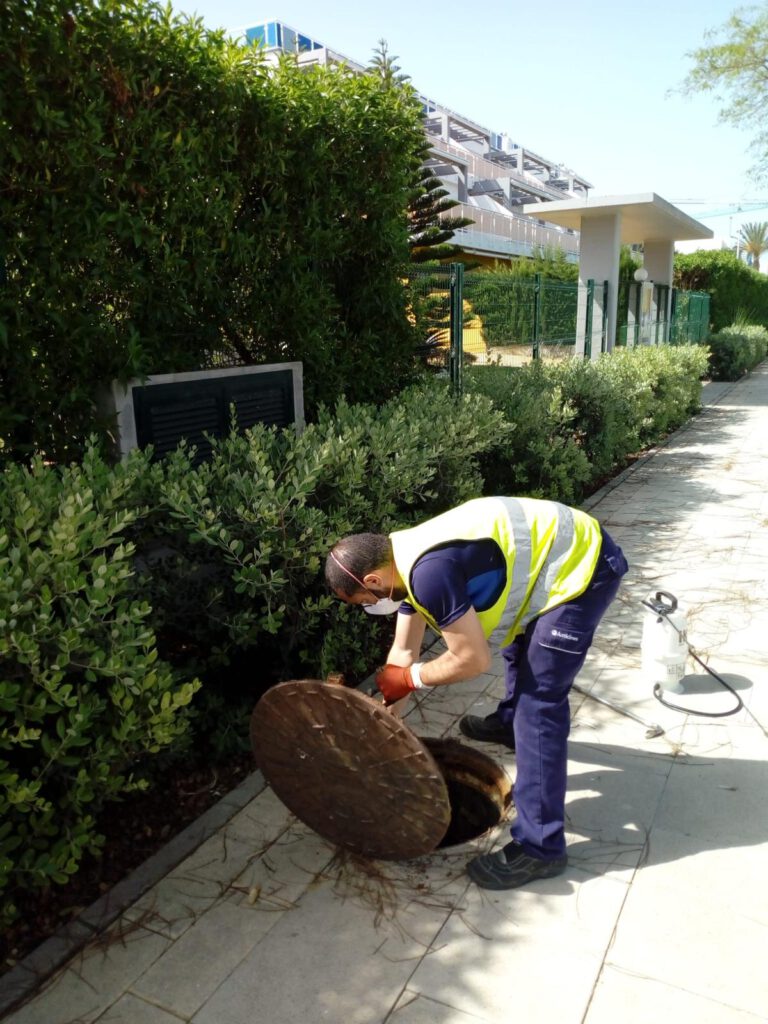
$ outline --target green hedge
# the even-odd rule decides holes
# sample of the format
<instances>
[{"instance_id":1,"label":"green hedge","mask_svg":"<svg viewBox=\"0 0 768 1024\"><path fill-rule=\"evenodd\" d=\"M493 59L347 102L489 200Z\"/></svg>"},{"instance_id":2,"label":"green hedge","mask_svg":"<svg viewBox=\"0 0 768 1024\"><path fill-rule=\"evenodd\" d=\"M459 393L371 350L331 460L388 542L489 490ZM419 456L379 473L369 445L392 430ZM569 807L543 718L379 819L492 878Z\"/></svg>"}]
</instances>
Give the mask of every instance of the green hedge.
<instances>
[{"instance_id":1,"label":"green hedge","mask_svg":"<svg viewBox=\"0 0 768 1024\"><path fill-rule=\"evenodd\" d=\"M270 71L255 48L244 48L150 0L31 0L0 5L0 447L17 459L38 451L58 461L78 455L94 427L97 386L111 379L198 368L216 359L231 363L302 359L308 412L344 393L354 402L390 397L413 377L412 340L401 272L409 257L405 199L423 143L418 99L409 85L387 85L378 74L349 75L344 69L300 69L289 59Z\"/></svg>"},{"instance_id":2,"label":"green hedge","mask_svg":"<svg viewBox=\"0 0 768 1024\"><path fill-rule=\"evenodd\" d=\"M674 287L692 291L705 291L711 295L710 318L713 331L717 332L736 322L743 322L755 324L768 324L768 280L765 275L750 268L733 253L722 250L701 250L688 254L676 254L674 261Z\"/></svg>"},{"instance_id":3,"label":"green hedge","mask_svg":"<svg viewBox=\"0 0 768 1024\"><path fill-rule=\"evenodd\" d=\"M109 469L90 451L82 465L59 472L37 460L29 469L13 465L5 471L0 496L0 847L0 893L65 881L77 868L84 853L97 849L101 838L94 831L94 809L140 785L134 773L138 760L176 741L186 731L186 708L200 683L178 680L168 664L158 659L151 608L131 586L134 546L126 539L143 511L132 504L138 478L147 471L146 459L138 454L123 467ZM12 897L0 908L0 923L15 916Z\"/></svg>"},{"instance_id":4,"label":"green hedge","mask_svg":"<svg viewBox=\"0 0 768 1024\"><path fill-rule=\"evenodd\" d=\"M347 532L390 529L436 513L481 492L477 457L508 437L511 430L487 398L471 394L457 404L443 381L432 381L379 408L341 403L302 433L261 428L215 442L212 458L198 466L184 447L161 463L135 452L126 464L112 469L91 449L82 466L59 470L38 460L28 469L13 465L6 470L0 495L0 831L0 919L14 915L13 895L16 890L63 881L77 868L85 851L98 848L94 817L100 806L157 773L157 756L163 747L194 743L210 756L247 745L247 714L262 691L280 679L324 676L333 669L360 680L378 665L392 627L332 599L323 585L322 562L330 544Z\"/></svg>"},{"instance_id":5,"label":"green hedge","mask_svg":"<svg viewBox=\"0 0 768 1024\"><path fill-rule=\"evenodd\" d=\"M696 345L618 350L595 361L570 360L554 363L534 362L522 368L478 367L467 372L468 386L490 398L516 427L505 448L505 459L484 455L481 464L487 493L522 493L576 503L615 469L624 465L628 457L663 438L699 408L702 376L707 367L707 352Z\"/></svg>"},{"instance_id":6,"label":"green hedge","mask_svg":"<svg viewBox=\"0 0 768 1024\"><path fill-rule=\"evenodd\" d=\"M718 381L736 381L768 356L768 331L764 327L735 324L709 336L704 343L709 351L709 372L712 379Z\"/></svg>"},{"instance_id":7,"label":"green hedge","mask_svg":"<svg viewBox=\"0 0 768 1024\"><path fill-rule=\"evenodd\" d=\"M364 619L327 595L320 569L329 545L348 532L386 531L448 508L482 491L477 456L494 448L511 433L501 413L484 397L472 394L457 404L444 381L437 381L412 388L380 407L340 404L332 411L321 408L318 422L299 434L260 427L215 443L212 458L198 466L184 447L147 473L142 501L163 494L147 526L158 556L150 548L142 586L155 609L165 655L176 664L180 650L190 669L210 678L212 670L227 690L233 662L239 664L258 646L260 669L245 685L254 699L267 684L298 675L324 676L331 669L362 678L370 672L380 639L376 620Z\"/></svg>"}]
</instances>

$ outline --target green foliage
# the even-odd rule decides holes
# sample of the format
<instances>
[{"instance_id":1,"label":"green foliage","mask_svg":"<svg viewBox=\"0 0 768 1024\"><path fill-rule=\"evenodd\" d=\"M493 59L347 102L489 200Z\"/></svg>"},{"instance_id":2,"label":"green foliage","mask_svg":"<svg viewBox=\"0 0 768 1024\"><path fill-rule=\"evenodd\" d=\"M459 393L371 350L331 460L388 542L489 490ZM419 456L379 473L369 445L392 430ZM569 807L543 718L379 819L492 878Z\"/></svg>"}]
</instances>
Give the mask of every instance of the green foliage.
<instances>
[{"instance_id":1,"label":"green foliage","mask_svg":"<svg viewBox=\"0 0 768 1024\"><path fill-rule=\"evenodd\" d=\"M503 442L510 430L488 400L473 394L457 403L443 381L412 388L380 408L339 403L333 412L321 408L318 422L300 434L261 427L215 442L212 458L197 467L187 449L152 467L146 482L148 493L162 494L162 505L152 523L153 550L145 560L143 584L153 603L161 636L171 645L164 655L209 679L213 669L224 689L234 677L252 699L274 681L306 675L323 677L330 669L364 678L380 654L382 623L361 617L326 593L321 570L329 546L346 533L371 530L386 532L443 510L480 492L482 485L477 466L478 454ZM249 681L228 670L233 662L248 668Z\"/></svg>"},{"instance_id":2,"label":"green foliage","mask_svg":"<svg viewBox=\"0 0 768 1024\"><path fill-rule=\"evenodd\" d=\"M371 401L394 394L413 377L412 337L399 270L408 260L408 226L402 210L423 146L419 102L409 85L327 68L300 70L291 58L269 73L257 48L240 46L151 0L34 0L0 6L0 389L0 444L16 459L37 451L59 461L79 454L97 419L94 407L98 386L114 378L199 368L215 359L231 362L304 361L307 410L345 393L351 401Z\"/></svg>"},{"instance_id":3,"label":"green foliage","mask_svg":"<svg viewBox=\"0 0 768 1024\"><path fill-rule=\"evenodd\" d=\"M711 295L710 317L713 330L718 331L739 320L755 323L768 323L768 278L750 268L732 253L725 250L700 250L690 254L676 254L674 262L674 286L691 291L706 291Z\"/></svg>"},{"instance_id":4,"label":"green foliage","mask_svg":"<svg viewBox=\"0 0 768 1024\"><path fill-rule=\"evenodd\" d=\"M427 165L421 168L415 177L407 211L410 233L409 245L411 262L416 264L436 260L446 261L456 257L463 251L461 246L449 241L454 237L455 231L474 223L473 219L459 216L445 217L447 212L460 204L453 199L441 181ZM431 147L426 146L423 152L423 159L427 159Z\"/></svg>"},{"instance_id":5,"label":"green foliage","mask_svg":"<svg viewBox=\"0 0 768 1024\"><path fill-rule=\"evenodd\" d=\"M344 533L375 529L386 531L436 513L481 492L477 457L507 439L510 429L488 399L474 394L456 402L445 383L435 379L378 408L339 403L334 413L321 407L318 423L299 434L262 427L215 442L212 459L197 465L185 447L157 464L137 452L125 464L110 468L90 447L81 466L58 470L36 460L30 468L8 466L0 493L0 797L0 892L63 881L76 870L85 852L99 849L94 816L102 804L141 785L153 773L147 756L190 749L190 727L211 758L247 745L247 714L266 687L283 678L324 677L331 668L361 679L379 663L392 627L334 600L325 590L322 567L329 546ZM187 707L199 686L198 673L205 683L194 707ZM7 922L14 914L10 897L2 913Z\"/></svg>"},{"instance_id":6,"label":"green foliage","mask_svg":"<svg viewBox=\"0 0 768 1024\"><path fill-rule=\"evenodd\" d=\"M467 371L467 386L489 397L515 427L501 460L494 452L481 458L486 493L526 494L576 504L594 487L640 449L654 443L684 422L699 407L702 376L706 368L706 354L698 345L619 350L591 362L575 359L552 363L533 362L521 368L480 367Z\"/></svg>"},{"instance_id":7,"label":"green foliage","mask_svg":"<svg viewBox=\"0 0 768 1024\"><path fill-rule=\"evenodd\" d=\"M131 495L147 461L137 454L125 466L110 470L89 450L82 466L58 472L37 459L29 469L13 465L5 471L0 499L0 721L0 892L63 882L76 871L84 852L97 849L101 838L95 833L94 814L105 800L112 800L140 785L136 774L141 758L175 742L186 729L186 708L200 683L178 681L167 664L158 659L149 605L132 592L134 548L126 539L144 511L133 506ZM6 922L14 916L12 900L5 901L0 916Z\"/></svg>"},{"instance_id":8,"label":"green foliage","mask_svg":"<svg viewBox=\"0 0 768 1024\"><path fill-rule=\"evenodd\" d=\"M736 381L768 356L768 331L763 327L736 323L708 337L705 343L709 351L709 372L712 379L719 381Z\"/></svg>"},{"instance_id":9,"label":"green foliage","mask_svg":"<svg viewBox=\"0 0 768 1024\"><path fill-rule=\"evenodd\" d=\"M695 62L682 85L683 93L714 92L721 104L720 117L723 121L755 133L750 147L755 155L754 175L761 180L768 170L768 131L765 126L765 108L768 97L765 69L768 62L768 11L763 7L736 10L720 28L707 33L709 41L724 35L724 41L701 47L686 55Z\"/></svg>"},{"instance_id":10,"label":"green foliage","mask_svg":"<svg viewBox=\"0 0 768 1024\"><path fill-rule=\"evenodd\" d=\"M590 478L589 464L574 435L575 410L564 401L561 386L552 376L550 365L537 361L520 368L488 366L465 371L465 387L490 397L495 405L515 427L501 457L495 453L483 458L481 464L487 494L528 495L573 503Z\"/></svg>"}]
</instances>

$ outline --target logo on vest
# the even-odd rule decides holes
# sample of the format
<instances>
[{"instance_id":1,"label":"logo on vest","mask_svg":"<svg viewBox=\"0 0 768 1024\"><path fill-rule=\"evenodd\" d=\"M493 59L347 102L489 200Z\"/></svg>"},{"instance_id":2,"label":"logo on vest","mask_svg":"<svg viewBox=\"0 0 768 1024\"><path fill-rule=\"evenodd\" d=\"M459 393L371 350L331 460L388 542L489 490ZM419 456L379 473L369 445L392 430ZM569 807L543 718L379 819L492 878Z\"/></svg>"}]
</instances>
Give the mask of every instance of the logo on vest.
<instances>
[{"instance_id":1,"label":"logo on vest","mask_svg":"<svg viewBox=\"0 0 768 1024\"><path fill-rule=\"evenodd\" d=\"M553 628L551 631L551 635L557 638L567 640L576 641L580 638L572 634L563 632Z\"/></svg>"}]
</instances>

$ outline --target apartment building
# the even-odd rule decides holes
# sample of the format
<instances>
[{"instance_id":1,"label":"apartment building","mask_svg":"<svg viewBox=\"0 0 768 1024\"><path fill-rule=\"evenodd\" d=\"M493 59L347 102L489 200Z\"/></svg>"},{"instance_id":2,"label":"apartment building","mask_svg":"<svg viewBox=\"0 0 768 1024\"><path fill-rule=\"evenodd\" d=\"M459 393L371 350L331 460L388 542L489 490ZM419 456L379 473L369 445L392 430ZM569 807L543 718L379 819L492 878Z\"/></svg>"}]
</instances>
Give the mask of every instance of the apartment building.
<instances>
[{"instance_id":1,"label":"apartment building","mask_svg":"<svg viewBox=\"0 0 768 1024\"><path fill-rule=\"evenodd\" d=\"M579 233L520 213L519 208L526 204L567 199L585 199L593 185L574 171L531 150L502 133L497 133L421 94L426 137L430 145L429 165L458 204L451 214L473 219L473 224L456 232L455 241L476 261L490 263L522 255L531 255L543 249L562 249L568 260L578 262ZM275 59L281 53L292 53L300 64L344 65L353 71L364 72L363 65L331 49L324 44L278 21L270 21L240 30L238 34L244 41L264 47L267 59Z\"/></svg>"}]
</instances>

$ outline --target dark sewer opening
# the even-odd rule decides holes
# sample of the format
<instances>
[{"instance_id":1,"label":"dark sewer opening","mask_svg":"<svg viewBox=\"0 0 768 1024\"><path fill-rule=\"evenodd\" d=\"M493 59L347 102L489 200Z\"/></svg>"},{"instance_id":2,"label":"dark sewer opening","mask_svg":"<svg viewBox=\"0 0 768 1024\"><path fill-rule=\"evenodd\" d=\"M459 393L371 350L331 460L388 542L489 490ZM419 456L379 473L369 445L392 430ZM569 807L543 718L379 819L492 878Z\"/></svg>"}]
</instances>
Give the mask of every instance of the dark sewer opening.
<instances>
[{"instance_id":1,"label":"dark sewer opening","mask_svg":"<svg viewBox=\"0 0 768 1024\"><path fill-rule=\"evenodd\" d=\"M437 848L442 848L458 845L480 836L498 823L501 818L501 811L495 802L488 796L470 784L446 778L451 811L451 820L447 831Z\"/></svg>"},{"instance_id":2,"label":"dark sewer opening","mask_svg":"<svg viewBox=\"0 0 768 1024\"><path fill-rule=\"evenodd\" d=\"M500 822L511 802L511 784L503 769L488 756L453 740L437 740L421 737L422 741L433 756L445 780L451 811L451 818L447 831L438 845L438 849L459 845L482 835Z\"/></svg>"}]
</instances>

